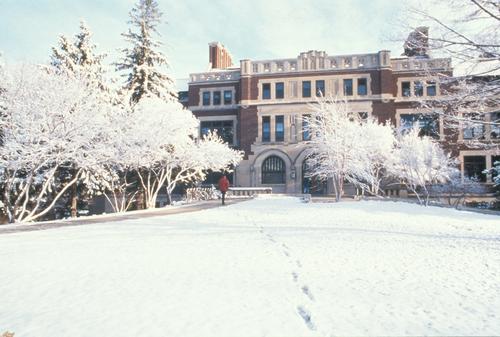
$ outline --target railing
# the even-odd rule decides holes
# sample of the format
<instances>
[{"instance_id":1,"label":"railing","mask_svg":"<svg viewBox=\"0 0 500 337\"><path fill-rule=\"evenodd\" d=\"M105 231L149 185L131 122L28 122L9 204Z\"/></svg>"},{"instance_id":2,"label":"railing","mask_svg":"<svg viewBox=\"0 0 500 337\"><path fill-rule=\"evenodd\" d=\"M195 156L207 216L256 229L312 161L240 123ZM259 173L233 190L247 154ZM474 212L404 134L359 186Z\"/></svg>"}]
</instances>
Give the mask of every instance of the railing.
<instances>
[{"instance_id":1,"label":"railing","mask_svg":"<svg viewBox=\"0 0 500 337\"><path fill-rule=\"evenodd\" d=\"M208 200L218 199L220 195L220 193L213 185L210 187L195 187L186 189L186 200L188 203L193 201L197 201Z\"/></svg>"},{"instance_id":2,"label":"railing","mask_svg":"<svg viewBox=\"0 0 500 337\"><path fill-rule=\"evenodd\" d=\"M237 70L215 71L211 72L201 73L195 73L190 75L190 83L199 82L213 82L234 81L238 81L240 78L240 73L239 69Z\"/></svg>"},{"instance_id":3,"label":"railing","mask_svg":"<svg viewBox=\"0 0 500 337\"><path fill-rule=\"evenodd\" d=\"M451 59L447 58L426 59L424 58L405 58L403 59L391 59L391 66L394 71L417 71L437 69L451 69Z\"/></svg>"},{"instance_id":4,"label":"railing","mask_svg":"<svg viewBox=\"0 0 500 337\"><path fill-rule=\"evenodd\" d=\"M257 61L250 61L247 71L252 74L260 74L286 72L305 71L332 70L356 69L363 68L371 68L380 66L379 53L335 56L328 56L325 52L317 51L311 51L306 53L301 53L298 58L290 59L280 59Z\"/></svg>"},{"instance_id":5,"label":"railing","mask_svg":"<svg viewBox=\"0 0 500 337\"><path fill-rule=\"evenodd\" d=\"M228 192L228 196L253 196L259 194L272 194L272 188L270 187L230 187Z\"/></svg>"}]
</instances>

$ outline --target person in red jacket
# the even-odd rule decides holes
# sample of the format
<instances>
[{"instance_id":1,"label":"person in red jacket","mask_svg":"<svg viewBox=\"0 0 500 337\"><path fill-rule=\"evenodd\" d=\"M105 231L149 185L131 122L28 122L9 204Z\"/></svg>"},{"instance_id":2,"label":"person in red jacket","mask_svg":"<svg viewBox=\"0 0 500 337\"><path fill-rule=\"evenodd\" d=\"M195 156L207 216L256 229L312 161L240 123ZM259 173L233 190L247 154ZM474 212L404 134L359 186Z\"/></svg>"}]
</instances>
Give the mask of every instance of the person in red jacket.
<instances>
[{"instance_id":1,"label":"person in red jacket","mask_svg":"<svg viewBox=\"0 0 500 337\"><path fill-rule=\"evenodd\" d=\"M222 205L225 205L225 197L227 190L228 192L229 185L229 181L225 175L224 175L219 179L218 184L220 192L221 190L222 196Z\"/></svg>"}]
</instances>

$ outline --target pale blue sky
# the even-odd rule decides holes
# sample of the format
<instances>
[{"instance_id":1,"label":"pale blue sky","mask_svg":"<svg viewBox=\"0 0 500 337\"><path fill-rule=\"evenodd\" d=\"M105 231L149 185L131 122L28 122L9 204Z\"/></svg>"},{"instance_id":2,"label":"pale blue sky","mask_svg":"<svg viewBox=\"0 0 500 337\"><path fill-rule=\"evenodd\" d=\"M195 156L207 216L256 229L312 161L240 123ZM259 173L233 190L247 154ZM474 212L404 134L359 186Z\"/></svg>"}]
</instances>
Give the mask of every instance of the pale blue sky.
<instances>
[{"instance_id":1,"label":"pale blue sky","mask_svg":"<svg viewBox=\"0 0 500 337\"><path fill-rule=\"evenodd\" d=\"M381 0L163 0L159 1L166 23L160 27L161 39L165 44L163 50L171 61L171 74L176 78L186 78L190 72L205 71L208 63L208 42L220 41L229 49L237 63L241 58L260 59L295 57L301 52L313 49L324 50L330 55L369 52L385 49L392 50L394 56L402 52L401 44L388 41L389 37L398 29L396 21L402 8L400 1ZM59 34L73 35L77 32L80 18L85 19L92 31L100 52L108 53L107 63L115 62L119 54L116 50L125 44L120 34L127 29L128 13L136 0L0 0L0 48L7 62L48 62L51 46L55 45Z\"/></svg>"}]
</instances>

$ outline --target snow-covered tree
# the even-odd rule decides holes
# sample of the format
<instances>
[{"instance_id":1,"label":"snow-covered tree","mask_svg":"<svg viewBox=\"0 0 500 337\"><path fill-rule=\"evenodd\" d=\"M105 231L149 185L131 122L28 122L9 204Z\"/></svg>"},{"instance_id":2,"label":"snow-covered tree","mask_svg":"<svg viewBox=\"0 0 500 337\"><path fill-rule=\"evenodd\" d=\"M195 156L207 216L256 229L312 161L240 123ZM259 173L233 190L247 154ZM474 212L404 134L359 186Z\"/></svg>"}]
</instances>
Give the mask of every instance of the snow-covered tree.
<instances>
[{"instance_id":1,"label":"snow-covered tree","mask_svg":"<svg viewBox=\"0 0 500 337\"><path fill-rule=\"evenodd\" d=\"M101 99L106 102L119 103L118 97L110 87L106 77L106 72L102 63L106 55L97 53L97 48L92 39L92 34L85 22L81 19L80 24L80 32L71 40L62 34L59 38L58 47L52 47L51 64L59 73L85 80L90 89L100 94ZM77 203L81 188L79 188L80 183L72 185L71 208L71 214L74 218L77 214ZM76 174L77 169L70 169L69 174Z\"/></svg>"},{"instance_id":2,"label":"snow-covered tree","mask_svg":"<svg viewBox=\"0 0 500 337\"><path fill-rule=\"evenodd\" d=\"M490 173L494 176L493 179L495 186L500 186L500 161L495 161L497 162L493 163L494 167L492 168Z\"/></svg>"},{"instance_id":3,"label":"snow-covered tree","mask_svg":"<svg viewBox=\"0 0 500 337\"><path fill-rule=\"evenodd\" d=\"M390 160L392 155L396 140L394 136L394 130L389 121L385 124L381 124L376 120L372 118L368 118L361 123L359 132L361 133L357 145L358 149L353 172L357 179L357 185L369 194L377 196L383 194L382 182L385 178L387 164Z\"/></svg>"},{"instance_id":4,"label":"snow-covered tree","mask_svg":"<svg viewBox=\"0 0 500 337\"><path fill-rule=\"evenodd\" d=\"M170 201L172 192L179 183L204 181L208 171L222 171L229 172L243 159L243 153L229 147L220 136L215 133L210 132L201 139L190 142L188 147L180 148L175 153L178 167L171 166L167 168L166 191Z\"/></svg>"},{"instance_id":5,"label":"snow-covered tree","mask_svg":"<svg viewBox=\"0 0 500 337\"><path fill-rule=\"evenodd\" d=\"M205 171L229 169L232 165L236 165L242 158L241 152L232 149L217 136L212 134L202 139L197 139L199 127L199 122L189 110L184 109L180 103L173 101L166 102L158 98L151 97L143 99L136 105L128 111L121 111L112 121L116 131L110 138L110 143L106 144L108 151L106 159L99 160L102 164L93 171L98 174L89 181L100 184L114 208L124 211L128 207L138 188L142 191L146 208L154 208L159 194L164 189L170 201L170 195L177 184L202 180L205 176ZM135 184L136 191L130 191L129 184Z\"/></svg>"},{"instance_id":6,"label":"snow-covered tree","mask_svg":"<svg viewBox=\"0 0 500 337\"><path fill-rule=\"evenodd\" d=\"M444 71L428 71L428 76L438 82L443 97L436 97L432 100L422 102L423 107L427 109L439 108L441 112L445 126L459 131L475 126L492 130L500 130L500 115L490 113L498 111L500 106L500 28L500 5L498 1L486 0L440 0L436 1L418 1L416 5L409 5L406 12L407 16L404 21L405 29L412 28L419 35L417 40L428 43L429 52L436 56L451 57L454 64L455 73L454 77ZM492 141L482 133L472 134L468 145L479 146L498 147L498 142ZM417 29L424 24L426 29Z\"/></svg>"},{"instance_id":7,"label":"snow-covered tree","mask_svg":"<svg viewBox=\"0 0 500 337\"><path fill-rule=\"evenodd\" d=\"M437 142L431 138L426 136L421 137L419 128L414 128L409 133L399 135L394 153L388 166L388 173L407 187L407 189L415 194L421 205L428 205L430 194L429 187L434 184L445 183L449 181L452 176L456 166L456 161L446 154Z\"/></svg>"},{"instance_id":8,"label":"snow-covered tree","mask_svg":"<svg viewBox=\"0 0 500 337\"><path fill-rule=\"evenodd\" d=\"M0 150L0 188L2 192L1 199L10 222L31 221L46 215L70 187L74 185L82 173L93 165L94 152L97 144L102 142L103 133L101 127L104 123L104 116L109 115L110 105L104 104L97 93L89 87L85 80L59 73L37 66L24 65L7 69L0 82L5 86L4 98L5 110L0 117L0 128L2 135ZM69 168L76 169L75 174L67 175Z\"/></svg>"},{"instance_id":9,"label":"snow-covered tree","mask_svg":"<svg viewBox=\"0 0 500 337\"><path fill-rule=\"evenodd\" d=\"M148 95L154 95L166 101L177 100L177 95L172 78L165 73L169 66L167 59L159 49L163 44L155 39L154 35L160 35L156 27L161 23L162 13L156 0L139 0L130 13L130 19L129 23L132 27L127 32L122 34L125 39L131 46L122 50L124 56L121 62L116 64L117 70L127 72L122 76L126 77L126 81L124 85L124 90L130 98L130 103L134 104L140 101L144 97Z\"/></svg>"},{"instance_id":10,"label":"snow-covered tree","mask_svg":"<svg viewBox=\"0 0 500 337\"><path fill-rule=\"evenodd\" d=\"M394 137L390 125L381 125L376 121L353 112L347 102L329 98L321 98L316 105L312 107L312 114L304 119L307 130L311 136L309 143L310 151L308 155L309 175L325 180L332 178L336 200L340 202L344 189L344 182L347 181L373 194L378 194L380 190L380 183L384 169L384 164L391 153L394 141Z\"/></svg>"},{"instance_id":11,"label":"snow-covered tree","mask_svg":"<svg viewBox=\"0 0 500 337\"><path fill-rule=\"evenodd\" d=\"M79 77L83 77L90 86L94 86L100 89L105 93L109 94L110 89L106 79L106 72L102 63L106 55L97 53L96 46L92 40L92 33L84 20L80 20L80 32L71 40L67 37L63 35L59 36L58 46L52 48L51 65L61 72L71 75L75 75Z\"/></svg>"}]
</instances>

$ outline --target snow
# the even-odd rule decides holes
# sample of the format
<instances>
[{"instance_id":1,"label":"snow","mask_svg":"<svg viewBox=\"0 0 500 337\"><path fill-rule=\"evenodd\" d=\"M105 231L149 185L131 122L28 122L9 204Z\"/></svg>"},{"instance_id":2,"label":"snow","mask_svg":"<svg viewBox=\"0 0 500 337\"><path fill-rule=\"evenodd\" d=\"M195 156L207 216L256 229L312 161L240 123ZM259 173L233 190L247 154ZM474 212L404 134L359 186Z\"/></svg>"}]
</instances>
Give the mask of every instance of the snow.
<instances>
[{"instance_id":1,"label":"snow","mask_svg":"<svg viewBox=\"0 0 500 337\"><path fill-rule=\"evenodd\" d=\"M261 196L256 199L221 208L186 214L182 214L0 236L0 290L0 330L9 330L20 336L277 336L382 335L495 335L500 330L500 222L498 217L439 208L392 202L301 203L298 198Z\"/></svg>"}]
</instances>

